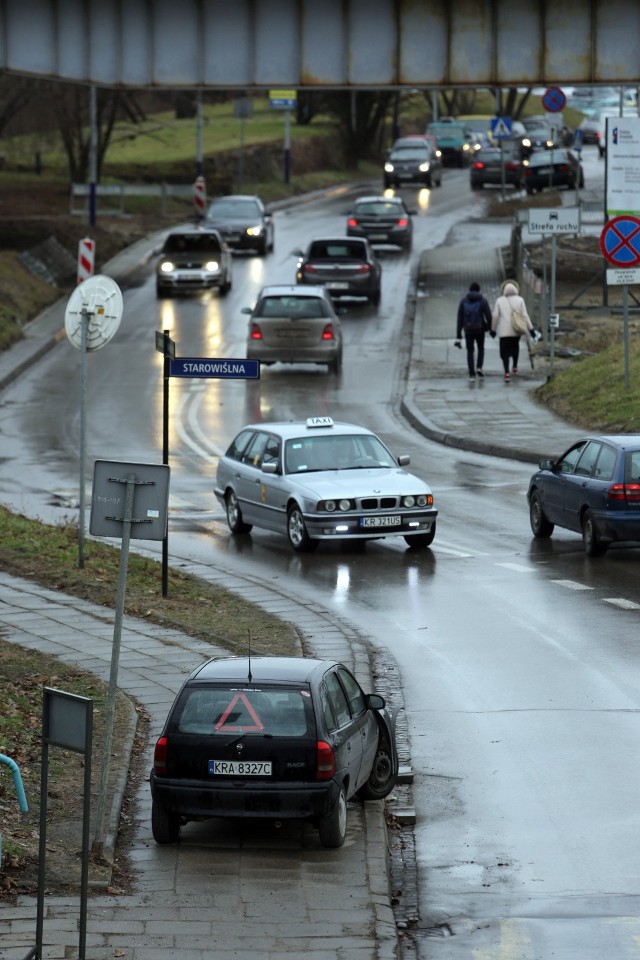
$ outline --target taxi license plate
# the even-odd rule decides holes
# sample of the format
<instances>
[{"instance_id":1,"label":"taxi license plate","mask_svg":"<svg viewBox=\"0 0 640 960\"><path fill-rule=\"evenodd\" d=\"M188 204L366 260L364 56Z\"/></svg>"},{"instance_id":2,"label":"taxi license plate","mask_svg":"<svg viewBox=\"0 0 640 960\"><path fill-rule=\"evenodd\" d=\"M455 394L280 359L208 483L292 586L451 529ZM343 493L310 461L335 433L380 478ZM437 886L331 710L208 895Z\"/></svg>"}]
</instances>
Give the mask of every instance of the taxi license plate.
<instances>
[{"instance_id":1,"label":"taxi license plate","mask_svg":"<svg viewBox=\"0 0 640 960\"><path fill-rule=\"evenodd\" d=\"M401 517L397 515L391 515L389 516L376 516L360 518L359 523L361 527L376 527L401 526Z\"/></svg>"},{"instance_id":2,"label":"taxi license plate","mask_svg":"<svg viewBox=\"0 0 640 960\"><path fill-rule=\"evenodd\" d=\"M326 287L330 289L348 289L349 285L348 282L340 281L330 281L326 283Z\"/></svg>"},{"instance_id":3,"label":"taxi license plate","mask_svg":"<svg viewBox=\"0 0 640 960\"><path fill-rule=\"evenodd\" d=\"M272 763L269 761L249 761L245 760L241 761L236 760L232 761L210 760L208 766L210 775L261 776L272 776Z\"/></svg>"}]
</instances>

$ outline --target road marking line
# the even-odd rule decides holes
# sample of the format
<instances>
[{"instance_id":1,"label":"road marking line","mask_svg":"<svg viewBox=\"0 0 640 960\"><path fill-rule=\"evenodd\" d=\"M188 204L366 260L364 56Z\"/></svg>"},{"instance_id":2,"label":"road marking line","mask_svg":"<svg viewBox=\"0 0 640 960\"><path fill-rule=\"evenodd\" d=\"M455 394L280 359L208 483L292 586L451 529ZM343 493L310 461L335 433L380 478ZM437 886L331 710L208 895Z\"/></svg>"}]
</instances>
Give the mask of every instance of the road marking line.
<instances>
[{"instance_id":1,"label":"road marking line","mask_svg":"<svg viewBox=\"0 0 640 960\"><path fill-rule=\"evenodd\" d=\"M538 572L538 568L532 566L528 566L523 564L511 563L497 563L494 565L507 569L512 570L519 573L534 573Z\"/></svg>"},{"instance_id":2,"label":"road marking line","mask_svg":"<svg viewBox=\"0 0 640 960\"><path fill-rule=\"evenodd\" d=\"M617 606L623 609L634 610L640 610L640 604L634 602L623 598L604 598L604 602Z\"/></svg>"},{"instance_id":3,"label":"road marking line","mask_svg":"<svg viewBox=\"0 0 640 960\"><path fill-rule=\"evenodd\" d=\"M593 587L570 580L553 579L549 582L551 582L561 586L577 591L586 590L593 590Z\"/></svg>"}]
</instances>

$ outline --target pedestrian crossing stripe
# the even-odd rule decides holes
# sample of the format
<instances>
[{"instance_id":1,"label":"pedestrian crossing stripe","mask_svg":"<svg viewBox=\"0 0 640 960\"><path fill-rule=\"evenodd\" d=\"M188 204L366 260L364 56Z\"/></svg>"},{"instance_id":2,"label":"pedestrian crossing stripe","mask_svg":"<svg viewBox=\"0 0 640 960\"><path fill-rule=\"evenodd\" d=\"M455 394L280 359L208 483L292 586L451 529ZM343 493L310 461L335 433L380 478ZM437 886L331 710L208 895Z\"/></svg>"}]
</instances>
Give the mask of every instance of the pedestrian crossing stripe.
<instances>
[{"instance_id":1,"label":"pedestrian crossing stripe","mask_svg":"<svg viewBox=\"0 0 640 960\"><path fill-rule=\"evenodd\" d=\"M511 124L505 118L499 117L492 122L492 132L495 137L510 137L512 134Z\"/></svg>"}]
</instances>

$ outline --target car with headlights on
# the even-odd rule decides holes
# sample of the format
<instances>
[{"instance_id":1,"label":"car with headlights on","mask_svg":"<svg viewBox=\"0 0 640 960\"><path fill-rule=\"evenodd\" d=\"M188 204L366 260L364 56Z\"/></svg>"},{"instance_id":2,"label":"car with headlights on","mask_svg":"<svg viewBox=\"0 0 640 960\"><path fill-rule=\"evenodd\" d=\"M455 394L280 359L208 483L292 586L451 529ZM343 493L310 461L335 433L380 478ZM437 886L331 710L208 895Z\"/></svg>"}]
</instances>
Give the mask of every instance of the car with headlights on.
<instances>
[{"instance_id":1,"label":"car with headlights on","mask_svg":"<svg viewBox=\"0 0 640 960\"><path fill-rule=\"evenodd\" d=\"M416 138L404 138L396 143L387 157L383 166L383 183L385 188L398 187L405 184L416 183L422 184L428 188L441 185L442 179L442 163L439 149L435 148L430 140L414 137Z\"/></svg>"},{"instance_id":2,"label":"car with headlights on","mask_svg":"<svg viewBox=\"0 0 640 960\"><path fill-rule=\"evenodd\" d=\"M414 211L408 209L401 197L367 196L356 200L352 209L348 214L346 236L364 237L372 244L381 244L397 246L408 252L412 246L413 228L412 215Z\"/></svg>"},{"instance_id":3,"label":"car with headlights on","mask_svg":"<svg viewBox=\"0 0 640 960\"><path fill-rule=\"evenodd\" d=\"M189 228L172 230L165 239L156 268L156 293L161 297L210 288L218 288L221 294L227 294L232 287L232 259L231 254L218 231L211 229L197 229Z\"/></svg>"},{"instance_id":4,"label":"car with headlights on","mask_svg":"<svg viewBox=\"0 0 640 960\"><path fill-rule=\"evenodd\" d=\"M218 463L214 493L225 511L228 527L233 534L246 534L255 526L286 536L294 551L301 553L314 551L321 541L364 541L385 538L403 538L410 548L427 548L435 538L437 513L431 488L422 480L403 469L411 461L408 455L394 456L379 437L366 428L320 416L297 422L269 422L249 424L240 431Z\"/></svg>"},{"instance_id":5,"label":"car with headlights on","mask_svg":"<svg viewBox=\"0 0 640 960\"><path fill-rule=\"evenodd\" d=\"M586 555L594 557L604 553L610 544L618 542L640 542L640 434L618 434L583 437L557 459L543 459L530 481L527 494L532 532L537 539L550 538L556 525L581 534Z\"/></svg>"},{"instance_id":6,"label":"car with headlights on","mask_svg":"<svg viewBox=\"0 0 640 960\"><path fill-rule=\"evenodd\" d=\"M318 829L321 846L335 849L343 844L347 833L347 804L350 799L381 800L391 792L397 780L398 760L395 736L395 718L379 693L366 694L350 670L338 661L299 657L239 656L209 659L191 672L175 699L155 747L150 783L152 798L151 822L153 837L159 845L178 842L181 826L190 821L217 818L247 818L273 821L308 820Z\"/></svg>"},{"instance_id":7,"label":"car with headlights on","mask_svg":"<svg viewBox=\"0 0 640 960\"><path fill-rule=\"evenodd\" d=\"M214 199L208 207L205 218L205 225L213 227L218 230L229 247L235 250L243 250L252 249L262 255L274 250L275 230L271 213L267 210L259 197L252 195L229 195Z\"/></svg>"},{"instance_id":8,"label":"car with headlights on","mask_svg":"<svg viewBox=\"0 0 640 960\"><path fill-rule=\"evenodd\" d=\"M343 338L341 325L330 297L325 288L321 286L280 285L263 287L253 308L245 307L242 312L249 315L246 350L246 357L268 365L278 362L291 364L296 363L327 364L329 372L338 373L342 365Z\"/></svg>"},{"instance_id":9,"label":"car with headlights on","mask_svg":"<svg viewBox=\"0 0 640 960\"><path fill-rule=\"evenodd\" d=\"M324 285L332 298L365 298L375 305L380 304L381 292L381 265L368 241L364 238L359 238L342 236L321 238L311 241L305 252L298 250L294 251L299 257L296 272L296 280L299 285Z\"/></svg>"},{"instance_id":10,"label":"car with headlights on","mask_svg":"<svg viewBox=\"0 0 640 960\"><path fill-rule=\"evenodd\" d=\"M523 163L524 177L524 184L527 194L564 186L570 189L583 188L585 183L582 165L574 153L568 149L560 148L555 148L531 154Z\"/></svg>"}]
</instances>

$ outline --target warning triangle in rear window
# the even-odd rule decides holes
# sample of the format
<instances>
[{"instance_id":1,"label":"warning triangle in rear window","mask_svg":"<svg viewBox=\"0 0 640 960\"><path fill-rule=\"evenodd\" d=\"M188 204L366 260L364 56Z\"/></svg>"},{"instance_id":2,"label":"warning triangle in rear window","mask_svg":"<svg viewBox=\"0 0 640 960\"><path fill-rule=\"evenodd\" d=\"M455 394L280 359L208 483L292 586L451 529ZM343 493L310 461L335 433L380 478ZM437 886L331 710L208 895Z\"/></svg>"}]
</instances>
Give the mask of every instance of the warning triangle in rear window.
<instances>
[{"instance_id":1,"label":"warning triangle in rear window","mask_svg":"<svg viewBox=\"0 0 640 960\"><path fill-rule=\"evenodd\" d=\"M265 726L258 715L254 706L243 692L239 692L234 695L229 704L220 717L215 727L216 732L261 732Z\"/></svg>"}]
</instances>

